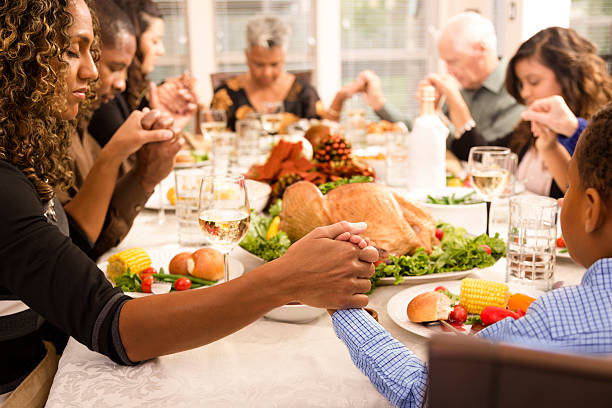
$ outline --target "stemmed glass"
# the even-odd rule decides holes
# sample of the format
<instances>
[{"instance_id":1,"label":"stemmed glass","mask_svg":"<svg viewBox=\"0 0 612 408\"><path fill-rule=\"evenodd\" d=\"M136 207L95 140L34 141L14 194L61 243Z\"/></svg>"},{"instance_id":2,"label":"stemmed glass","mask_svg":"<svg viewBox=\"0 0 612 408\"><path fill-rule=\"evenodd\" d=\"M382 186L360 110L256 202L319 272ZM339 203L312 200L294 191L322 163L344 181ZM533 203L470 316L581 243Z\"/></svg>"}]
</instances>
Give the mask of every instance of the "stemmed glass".
<instances>
[{"instance_id":1,"label":"stemmed glass","mask_svg":"<svg viewBox=\"0 0 612 408\"><path fill-rule=\"evenodd\" d=\"M224 261L224 281L229 282L228 256L231 251L243 238L247 232L250 220L250 209L244 176L240 175L213 175L204 177L201 182L198 207L199 221L200 228L213 247L223 253Z\"/></svg>"},{"instance_id":2,"label":"stemmed glass","mask_svg":"<svg viewBox=\"0 0 612 408\"><path fill-rule=\"evenodd\" d=\"M278 134L283 117L284 110L282 101L276 101L274 102L263 102L261 106L260 114L260 118L263 130L265 131L267 135L272 136Z\"/></svg>"},{"instance_id":3,"label":"stemmed glass","mask_svg":"<svg viewBox=\"0 0 612 408\"><path fill-rule=\"evenodd\" d=\"M200 123L204 138L207 142L212 142L214 133L216 133L225 131L227 127L227 118L226 111L221 109L205 109L201 112L202 114L202 118Z\"/></svg>"},{"instance_id":4,"label":"stemmed glass","mask_svg":"<svg viewBox=\"0 0 612 408\"><path fill-rule=\"evenodd\" d=\"M470 174L471 183L477 192L482 196L486 203L486 234L489 235L489 223L491 203L494 199L499 197L505 190L510 173L512 162L512 156L509 148L493 146L478 146L470 148L468 163L468 170Z\"/></svg>"}]
</instances>

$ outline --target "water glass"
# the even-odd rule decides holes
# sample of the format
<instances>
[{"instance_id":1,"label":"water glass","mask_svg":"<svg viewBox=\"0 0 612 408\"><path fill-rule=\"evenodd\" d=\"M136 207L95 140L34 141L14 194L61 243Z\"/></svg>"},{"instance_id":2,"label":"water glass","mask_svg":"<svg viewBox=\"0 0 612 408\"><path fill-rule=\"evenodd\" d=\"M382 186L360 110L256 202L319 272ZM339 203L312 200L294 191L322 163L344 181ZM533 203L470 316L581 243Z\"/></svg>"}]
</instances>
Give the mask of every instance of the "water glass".
<instances>
[{"instance_id":1,"label":"water glass","mask_svg":"<svg viewBox=\"0 0 612 408\"><path fill-rule=\"evenodd\" d=\"M354 149L363 149L367 147L367 123L364 115L358 114L347 116L343 123L344 127L344 132L347 139L352 145Z\"/></svg>"},{"instance_id":2,"label":"water glass","mask_svg":"<svg viewBox=\"0 0 612 408\"><path fill-rule=\"evenodd\" d=\"M554 281L554 269L555 265L558 210L557 202L553 198L531 195L523 195L510 198L510 217L508 234L506 282L526 286L542 290L550 290Z\"/></svg>"},{"instance_id":3,"label":"water glass","mask_svg":"<svg viewBox=\"0 0 612 408\"><path fill-rule=\"evenodd\" d=\"M236 163L236 133L230 132L218 132L212 134L212 162L216 173L227 173L229 170L231 165Z\"/></svg>"},{"instance_id":4,"label":"water glass","mask_svg":"<svg viewBox=\"0 0 612 408\"><path fill-rule=\"evenodd\" d=\"M176 214L178 229L178 241L181 246L200 246L204 244L205 240L200 230L198 223L198 204L200 184L202 179L205 175L211 174L212 170L211 165L201 167L175 170Z\"/></svg>"},{"instance_id":5,"label":"water glass","mask_svg":"<svg viewBox=\"0 0 612 408\"><path fill-rule=\"evenodd\" d=\"M386 148L386 169L384 182L391 187L407 187L407 177L408 175L406 169L408 162L408 147L406 143L406 133L402 132L387 132L386 135L387 139Z\"/></svg>"},{"instance_id":6,"label":"water glass","mask_svg":"<svg viewBox=\"0 0 612 408\"><path fill-rule=\"evenodd\" d=\"M235 144L236 158L238 166L242 168L249 168L254 164L258 162L260 158L260 148L261 124L259 120L245 119L247 120L238 120L236 123L236 130L237 134L235 140Z\"/></svg>"}]
</instances>

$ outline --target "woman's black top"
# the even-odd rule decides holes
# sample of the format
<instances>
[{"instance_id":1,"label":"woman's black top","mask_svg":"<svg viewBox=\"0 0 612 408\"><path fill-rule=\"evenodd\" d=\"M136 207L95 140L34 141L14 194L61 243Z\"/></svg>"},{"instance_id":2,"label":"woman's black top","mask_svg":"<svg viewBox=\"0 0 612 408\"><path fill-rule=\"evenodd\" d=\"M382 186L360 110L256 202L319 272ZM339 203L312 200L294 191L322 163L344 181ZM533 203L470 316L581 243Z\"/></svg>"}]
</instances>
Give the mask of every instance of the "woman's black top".
<instances>
[{"instance_id":1,"label":"woman's black top","mask_svg":"<svg viewBox=\"0 0 612 408\"><path fill-rule=\"evenodd\" d=\"M36 365L45 353L41 345L42 335L39 330L46 320L91 349L106 355L116 362L122 364L133 364L127 356L119 336L118 323L119 313L124 303L130 299L119 288L113 288L100 270L60 229L49 221L57 218L40 200L34 187L21 171L5 161L0 160L0 253L0 362L0 394L11 391ZM61 205L54 208L58 218L62 218L64 214ZM7 313L10 307L17 307L18 313ZM62 229L67 232L66 220Z\"/></svg>"}]
</instances>

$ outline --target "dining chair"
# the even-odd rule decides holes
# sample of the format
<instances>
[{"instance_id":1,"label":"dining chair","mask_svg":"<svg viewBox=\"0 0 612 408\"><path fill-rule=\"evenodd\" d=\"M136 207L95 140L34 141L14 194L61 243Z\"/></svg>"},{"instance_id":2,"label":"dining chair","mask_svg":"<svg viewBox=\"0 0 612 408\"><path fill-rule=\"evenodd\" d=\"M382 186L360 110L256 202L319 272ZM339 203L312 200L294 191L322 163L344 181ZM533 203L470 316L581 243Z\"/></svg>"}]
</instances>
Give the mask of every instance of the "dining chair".
<instances>
[{"instance_id":1,"label":"dining chair","mask_svg":"<svg viewBox=\"0 0 612 408\"><path fill-rule=\"evenodd\" d=\"M217 72L215 73L211 73L210 76L212 88L214 90L221 86L225 81L242 73L243 72ZM301 70L299 71L287 71L293 74L298 78L309 84L313 84L312 83L313 70Z\"/></svg>"},{"instance_id":2,"label":"dining chair","mask_svg":"<svg viewBox=\"0 0 612 408\"><path fill-rule=\"evenodd\" d=\"M429 380L428 401L431 408L455 406L468 406L472 408L496 408L551 407L559 408L572 407L612 407L612 358L552 352L530 349L505 343L495 343L472 336L455 336L446 334L432 337L429 343Z\"/></svg>"}]
</instances>

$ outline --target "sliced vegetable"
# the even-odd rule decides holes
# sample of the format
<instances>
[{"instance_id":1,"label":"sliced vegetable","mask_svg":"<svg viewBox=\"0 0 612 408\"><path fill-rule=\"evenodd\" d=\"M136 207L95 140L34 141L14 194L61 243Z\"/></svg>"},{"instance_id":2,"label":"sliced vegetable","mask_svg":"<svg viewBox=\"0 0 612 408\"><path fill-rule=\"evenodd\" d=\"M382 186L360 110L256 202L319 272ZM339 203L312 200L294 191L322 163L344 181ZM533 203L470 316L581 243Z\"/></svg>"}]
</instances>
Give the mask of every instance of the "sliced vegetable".
<instances>
[{"instance_id":1,"label":"sliced vegetable","mask_svg":"<svg viewBox=\"0 0 612 408\"><path fill-rule=\"evenodd\" d=\"M506 318L511 317L517 320L520 316L516 313L512 311L505 308L493 306L486 306L480 314L480 319L484 325L488 325L493 324Z\"/></svg>"},{"instance_id":2,"label":"sliced vegetable","mask_svg":"<svg viewBox=\"0 0 612 408\"><path fill-rule=\"evenodd\" d=\"M279 216L275 216L270 224L270 225L267 231L267 236L265 237L269 240L278 234L279 230L280 221L280 217Z\"/></svg>"},{"instance_id":3,"label":"sliced vegetable","mask_svg":"<svg viewBox=\"0 0 612 408\"><path fill-rule=\"evenodd\" d=\"M491 255L492 251L490 247L489 246L485 244L481 244L480 247L484 249L484 250L487 254Z\"/></svg>"},{"instance_id":4,"label":"sliced vegetable","mask_svg":"<svg viewBox=\"0 0 612 408\"><path fill-rule=\"evenodd\" d=\"M515 294L511 295L508 301L508 306L509 310L526 312L528 308L536 299L527 295L520 293Z\"/></svg>"}]
</instances>

